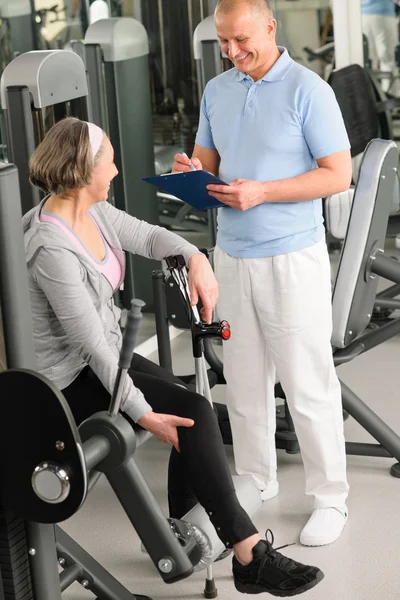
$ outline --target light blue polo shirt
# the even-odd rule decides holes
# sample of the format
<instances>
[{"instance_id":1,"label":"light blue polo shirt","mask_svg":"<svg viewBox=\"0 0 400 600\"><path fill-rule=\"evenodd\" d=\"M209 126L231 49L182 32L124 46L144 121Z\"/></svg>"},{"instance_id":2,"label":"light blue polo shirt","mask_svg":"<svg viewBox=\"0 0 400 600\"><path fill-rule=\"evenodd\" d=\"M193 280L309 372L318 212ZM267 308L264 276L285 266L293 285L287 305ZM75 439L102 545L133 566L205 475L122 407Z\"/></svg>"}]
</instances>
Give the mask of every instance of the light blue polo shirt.
<instances>
[{"instance_id":1,"label":"light blue polo shirt","mask_svg":"<svg viewBox=\"0 0 400 600\"><path fill-rule=\"evenodd\" d=\"M249 76L234 69L222 73L207 84L202 100L196 145L217 150L221 158L219 175L226 183L238 178L265 182L293 177L317 168L316 160L349 148L349 141L338 104L331 87L312 71L294 62L285 48L280 48L281 56L264 77L255 83ZM218 209L218 222L217 245L229 255L244 258L254 258L278 255L305 249L317 243L324 234L321 198L312 201L265 203L242 212L229 207Z\"/></svg>"},{"instance_id":2,"label":"light blue polo shirt","mask_svg":"<svg viewBox=\"0 0 400 600\"><path fill-rule=\"evenodd\" d=\"M361 11L362 15L370 15L391 16L396 17L395 7L393 1L393 0L361 0Z\"/></svg>"}]
</instances>

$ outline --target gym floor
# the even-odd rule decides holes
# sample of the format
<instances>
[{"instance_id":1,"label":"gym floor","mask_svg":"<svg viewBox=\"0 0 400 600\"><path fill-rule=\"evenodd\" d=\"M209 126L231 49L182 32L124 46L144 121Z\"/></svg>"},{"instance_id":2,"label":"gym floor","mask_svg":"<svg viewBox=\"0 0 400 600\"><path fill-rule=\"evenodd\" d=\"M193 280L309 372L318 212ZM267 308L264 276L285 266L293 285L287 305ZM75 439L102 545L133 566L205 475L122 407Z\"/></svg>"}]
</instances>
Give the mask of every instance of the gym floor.
<instances>
[{"instance_id":1,"label":"gym floor","mask_svg":"<svg viewBox=\"0 0 400 600\"><path fill-rule=\"evenodd\" d=\"M349 521L340 539L334 544L318 548L302 547L298 542L298 536L312 509L309 500L304 494L304 478L300 455L290 455L278 450L279 496L264 504L254 521L262 533L269 527L274 533L276 546L297 543L283 550L285 554L302 562L319 566L325 572L325 579L314 589L303 595L311 600L394 600L399 598L400 575L399 570L400 522L398 517L400 502L400 480L390 476L389 469L395 461L391 459L348 456L348 476L350 485L349 508ZM62 525L64 529L132 592L147 595L154 600L202 599L205 572L194 573L190 578L176 584L164 585L149 558L141 553L140 542L107 482L103 476L88 498L83 508L71 519ZM397 337L338 369L339 377L396 431L400 433L399 386L398 372L400 341ZM153 438L137 451L137 462L162 509L167 513L166 479L169 448ZM233 587L230 557L214 566L214 572L220 599L238 600L244 597ZM172 342L175 374L193 373L189 336L185 332ZM375 442L359 425L350 418L345 423L346 441ZM62 595L67 599L82 600L94 597L79 585L75 584ZM214 401L224 403L225 386L217 386L213 391ZM228 445L225 450L233 470L232 448ZM400 254L389 240L390 254ZM337 262L337 256L332 256L333 271ZM148 357L157 362L157 354L152 354Z\"/></svg>"}]
</instances>

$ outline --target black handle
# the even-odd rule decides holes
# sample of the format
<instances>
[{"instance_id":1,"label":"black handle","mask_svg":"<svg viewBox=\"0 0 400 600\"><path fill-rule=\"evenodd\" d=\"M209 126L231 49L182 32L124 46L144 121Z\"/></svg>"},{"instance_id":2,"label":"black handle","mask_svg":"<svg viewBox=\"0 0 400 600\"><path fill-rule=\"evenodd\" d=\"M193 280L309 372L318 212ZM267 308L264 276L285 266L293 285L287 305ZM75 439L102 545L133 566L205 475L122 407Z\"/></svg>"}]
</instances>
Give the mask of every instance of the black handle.
<instances>
[{"instance_id":1,"label":"black handle","mask_svg":"<svg viewBox=\"0 0 400 600\"><path fill-rule=\"evenodd\" d=\"M119 361L119 367L122 369L128 369L130 366L134 349L136 345L137 335L139 329L140 321L143 317L142 313L142 309L145 305L144 301L137 299L133 299L131 302L131 310L128 312L126 325L124 331L122 344Z\"/></svg>"}]
</instances>

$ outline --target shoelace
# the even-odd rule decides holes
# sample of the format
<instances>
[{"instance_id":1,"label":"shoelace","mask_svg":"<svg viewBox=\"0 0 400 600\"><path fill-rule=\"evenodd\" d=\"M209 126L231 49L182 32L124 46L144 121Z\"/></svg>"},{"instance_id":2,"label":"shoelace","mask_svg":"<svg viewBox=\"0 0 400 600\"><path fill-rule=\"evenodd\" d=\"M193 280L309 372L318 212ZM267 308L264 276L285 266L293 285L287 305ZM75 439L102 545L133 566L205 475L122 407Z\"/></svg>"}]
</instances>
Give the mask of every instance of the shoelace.
<instances>
[{"instance_id":1,"label":"shoelace","mask_svg":"<svg viewBox=\"0 0 400 600\"><path fill-rule=\"evenodd\" d=\"M294 545L296 543L287 544L277 548L273 548L274 538L273 532L269 529L265 532L266 543L268 546L268 550L265 555L261 557L260 564L258 571L258 578L260 578L261 573L262 569L266 562L275 563L279 567L283 569L293 567L297 565L296 561L279 553L278 550ZM271 537L271 541L268 540L268 533Z\"/></svg>"}]
</instances>

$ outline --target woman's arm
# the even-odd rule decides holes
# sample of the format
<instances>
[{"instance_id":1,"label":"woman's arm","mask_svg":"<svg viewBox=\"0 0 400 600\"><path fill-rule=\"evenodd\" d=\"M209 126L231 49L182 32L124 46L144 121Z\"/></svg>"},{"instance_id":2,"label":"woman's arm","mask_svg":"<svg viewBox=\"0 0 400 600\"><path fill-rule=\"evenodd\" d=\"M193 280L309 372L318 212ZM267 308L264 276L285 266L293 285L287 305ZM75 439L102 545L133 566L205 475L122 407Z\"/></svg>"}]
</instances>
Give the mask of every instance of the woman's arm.
<instances>
[{"instance_id":1,"label":"woman's arm","mask_svg":"<svg viewBox=\"0 0 400 600\"><path fill-rule=\"evenodd\" d=\"M115 230L123 249L131 253L158 260L161 260L168 256L183 255L187 264L191 255L200 253L198 248L185 240L180 236L167 230L164 228L147 223L129 215L125 212L114 207L109 203L105 201L98 205Z\"/></svg>"},{"instance_id":2,"label":"woman's arm","mask_svg":"<svg viewBox=\"0 0 400 600\"><path fill-rule=\"evenodd\" d=\"M48 247L40 250L31 268L31 272L40 288L44 293L50 305L67 336L70 343L85 363L90 366L107 390L112 393L118 370L118 358L109 347L104 332L102 323L88 291L83 282L81 271L82 267L77 257L70 250ZM131 378L127 377L122 396L122 409L136 422L145 414L151 411L151 407L146 401L142 393L133 384Z\"/></svg>"},{"instance_id":3,"label":"woman's arm","mask_svg":"<svg viewBox=\"0 0 400 600\"><path fill-rule=\"evenodd\" d=\"M180 236L161 227L155 226L139 220L112 206L107 202L102 202L101 206L108 220L114 228L124 250L150 258L161 260L169 256L182 255L189 268L189 282L192 305L197 304L199 295L203 303L203 317L206 322L211 323L212 313L218 300L218 285L208 259L199 251L197 247L189 243Z\"/></svg>"}]
</instances>

